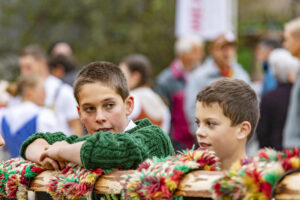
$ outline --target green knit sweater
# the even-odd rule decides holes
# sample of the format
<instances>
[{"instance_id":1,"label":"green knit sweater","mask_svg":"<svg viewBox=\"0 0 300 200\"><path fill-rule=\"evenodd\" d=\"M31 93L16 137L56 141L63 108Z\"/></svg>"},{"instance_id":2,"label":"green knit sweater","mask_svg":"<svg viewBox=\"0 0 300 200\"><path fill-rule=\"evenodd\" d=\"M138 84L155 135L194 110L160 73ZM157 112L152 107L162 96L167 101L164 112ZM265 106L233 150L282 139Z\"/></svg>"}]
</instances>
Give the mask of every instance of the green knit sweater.
<instances>
[{"instance_id":1,"label":"green knit sweater","mask_svg":"<svg viewBox=\"0 0 300 200\"><path fill-rule=\"evenodd\" d=\"M135 122L137 126L123 133L97 132L92 136L88 135L81 137L74 135L68 137L61 132L51 133L37 133L27 139L23 144L20 151L20 155L26 160L25 152L28 145L38 138L43 138L50 144L64 140L71 144L82 141L85 141L81 148L80 155L81 161L84 167L88 169L100 168L107 169L115 168L130 169L134 169L147 158L152 158L153 156L160 157L165 157L174 154L174 150L168 136L162 131L160 127L154 125L147 119L143 119Z\"/></svg>"}]
</instances>

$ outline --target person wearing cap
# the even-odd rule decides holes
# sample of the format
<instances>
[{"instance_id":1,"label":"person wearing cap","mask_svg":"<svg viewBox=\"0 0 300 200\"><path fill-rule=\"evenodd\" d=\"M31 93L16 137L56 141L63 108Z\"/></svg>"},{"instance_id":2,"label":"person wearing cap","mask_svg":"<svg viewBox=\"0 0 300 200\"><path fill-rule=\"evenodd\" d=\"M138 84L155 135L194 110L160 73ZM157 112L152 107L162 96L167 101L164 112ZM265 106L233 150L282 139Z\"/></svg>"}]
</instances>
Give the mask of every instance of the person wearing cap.
<instances>
[{"instance_id":1,"label":"person wearing cap","mask_svg":"<svg viewBox=\"0 0 300 200\"><path fill-rule=\"evenodd\" d=\"M230 77L239 79L243 80L248 83L251 83L250 78L248 74L241 65L237 63L236 58L236 42L233 37L227 36L229 35L221 34L210 44L209 49L210 56L205 60L202 66L196 69L187 82L186 89L185 93L186 99L184 103L185 114L188 119L190 129L195 133L196 127L194 117L196 96L199 91L206 86L220 78L225 77Z\"/></svg>"}]
</instances>

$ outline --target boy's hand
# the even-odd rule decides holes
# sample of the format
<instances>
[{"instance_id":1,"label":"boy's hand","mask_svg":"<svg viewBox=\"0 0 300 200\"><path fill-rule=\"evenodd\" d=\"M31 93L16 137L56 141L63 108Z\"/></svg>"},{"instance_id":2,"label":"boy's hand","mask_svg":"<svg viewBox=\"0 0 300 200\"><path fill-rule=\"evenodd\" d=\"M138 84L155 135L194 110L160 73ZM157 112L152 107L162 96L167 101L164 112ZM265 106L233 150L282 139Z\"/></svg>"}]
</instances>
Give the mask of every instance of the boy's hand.
<instances>
[{"instance_id":1,"label":"boy's hand","mask_svg":"<svg viewBox=\"0 0 300 200\"><path fill-rule=\"evenodd\" d=\"M62 149L70 144L64 141L60 141L60 142L53 143L55 144L45 146L44 151L41 155L40 157L40 161L43 162L43 160L47 158L48 157L52 160L56 161L57 162L62 162L67 161L62 156L63 151ZM52 163L54 162L50 161L48 162Z\"/></svg>"},{"instance_id":2,"label":"boy's hand","mask_svg":"<svg viewBox=\"0 0 300 200\"><path fill-rule=\"evenodd\" d=\"M57 170L61 170L65 168L67 163L65 162L58 161L54 160L49 157L45 157L40 163L42 166L43 167L46 169L50 169L53 170L51 169Z\"/></svg>"},{"instance_id":3,"label":"boy's hand","mask_svg":"<svg viewBox=\"0 0 300 200\"><path fill-rule=\"evenodd\" d=\"M51 145L48 145L44 146L44 149L39 158L39 163L43 162L45 158L45 166L47 162L48 164L46 165L50 165L57 170L57 166L61 166L59 165L66 166L61 163L62 162L71 162L78 165L82 165L81 159L80 158L80 154L81 148L84 142L85 141L77 142L79 143L70 144L64 141L60 141L62 142L57 142ZM53 163L53 159L58 164ZM52 160L48 160L48 158L50 159Z\"/></svg>"}]
</instances>

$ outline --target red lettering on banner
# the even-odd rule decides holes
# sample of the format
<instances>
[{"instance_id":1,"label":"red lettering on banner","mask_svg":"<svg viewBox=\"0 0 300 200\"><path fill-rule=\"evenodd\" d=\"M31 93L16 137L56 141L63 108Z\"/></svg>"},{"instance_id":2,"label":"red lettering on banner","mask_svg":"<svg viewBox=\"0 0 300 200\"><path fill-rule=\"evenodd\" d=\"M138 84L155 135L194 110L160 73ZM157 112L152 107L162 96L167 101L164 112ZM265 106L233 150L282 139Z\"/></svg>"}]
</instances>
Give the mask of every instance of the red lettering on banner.
<instances>
[{"instance_id":1,"label":"red lettering on banner","mask_svg":"<svg viewBox=\"0 0 300 200\"><path fill-rule=\"evenodd\" d=\"M191 26L192 30L198 32L196 31L200 31L201 27L201 20L202 16L201 9L201 1L203 0L193 0L191 10Z\"/></svg>"}]
</instances>

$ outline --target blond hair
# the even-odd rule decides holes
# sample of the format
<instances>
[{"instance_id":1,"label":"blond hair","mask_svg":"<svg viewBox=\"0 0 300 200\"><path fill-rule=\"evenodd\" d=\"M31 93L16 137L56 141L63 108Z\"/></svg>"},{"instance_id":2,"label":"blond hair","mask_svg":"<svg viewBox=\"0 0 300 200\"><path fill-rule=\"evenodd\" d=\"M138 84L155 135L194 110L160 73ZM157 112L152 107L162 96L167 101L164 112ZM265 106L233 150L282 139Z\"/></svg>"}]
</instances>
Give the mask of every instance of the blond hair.
<instances>
[{"instance_id":1,"label":"blond hair","mask_svg":"<svg viewBox=\"0 0 300 200\"><path fill-rule=\"evenodd\" d=\"M17 81L17 95L19 95L23 97L24 93L27 88L33 88L37 86L40 82L41 81L43 80L42 77L36 74L27 74L29 75L24 75L19 77Z\"/></svg>"},{"instance_id":2,"label":"blond hair","mask_svg":"<svg viewBox=\"0 0 300 200\"><path fill-rule=\"evenodd\" d=\"M300 35L300 17L296 18L286 23L284 26L285 31L290 32L293 36L297 36Z\"/></svg>"}]
</instances>

